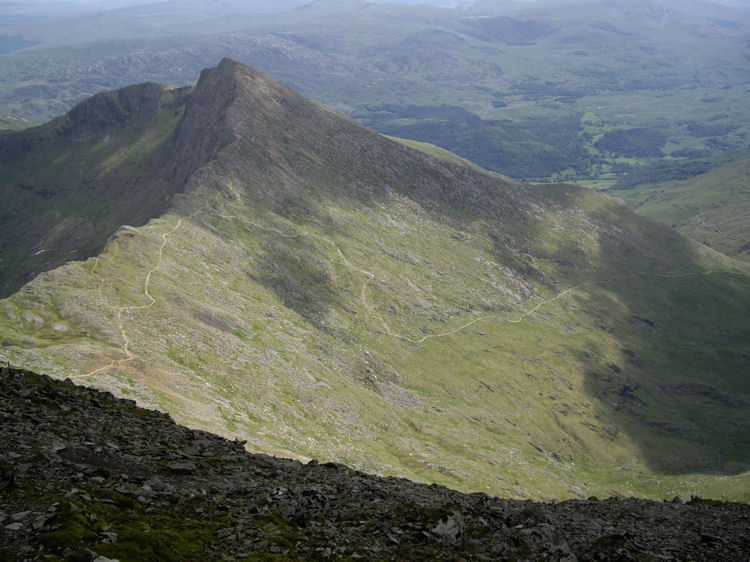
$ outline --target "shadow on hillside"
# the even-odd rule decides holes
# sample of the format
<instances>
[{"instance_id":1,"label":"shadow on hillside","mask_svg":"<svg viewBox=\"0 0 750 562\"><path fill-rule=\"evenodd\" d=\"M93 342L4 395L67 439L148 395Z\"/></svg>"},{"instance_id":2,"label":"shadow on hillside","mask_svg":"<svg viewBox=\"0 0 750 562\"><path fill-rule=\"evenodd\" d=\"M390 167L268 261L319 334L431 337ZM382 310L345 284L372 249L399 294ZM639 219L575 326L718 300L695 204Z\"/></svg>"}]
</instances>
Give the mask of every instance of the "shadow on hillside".
<instances>
[{"instance_id":1,"label":"shadow on hillside","mask_svg":"<svg viewBox=\"0 0 750 562\"><path fill-rule=\"evenodd\" d=\"M653 470L665 473L736 473L750 470L750 361L750 291L747 274L708 269L696 246L666 227L648 222L623 207L609 204L586 214L597 226L600 253L595 264L571 252L569 247L545 258L557 268L553 278L561 281L559 290L582 283L590 283L569 297L590 327L601 331L608 342L616 342L618 359L613 361L611 352L599 354L596 349L586 349L572 337L564 352L584 366L584 391L598 403L597 417L603 426L613 426L639 446L643 458ZM545 189L568 191L568 197L553 196L557 204L565 200L568 207L591 208L591 194L572 186L550 186Z\"/></svg>"},{"instance_id":2,"label":"shadow on hillside","mask_svg":"<svg viewBox=\"0 0 750 562\"><path fill-rule=\"evenodd\" d=\"M582 283L591 283L572 296L591 330L604 330L619 348L617 361L606 360L594 350L582 348L572 341L564 352L584 367L584 391L594 400L603 426L613 426L639 445L643 459L656 471L667 473L700 472L732 473L750 469L750 383L742 374L750 372L750 284L745 276L726 274L701 275L706 269L695 246L668 228L648 222L625 207L576 186L526 186L432 159L394 144L383 144L379 138L365 143L357 161L339 160L342 154L351 154L351 147L332 147L332 170L344 170L322 182L331 199L373 206L386 199L389 188L415 201L432 218L460 230L472 229L477 221L498 226L489 236L494 240L496 260L553 294ZM315 261L278 248L264 268L264 282L293 308L313 323L322 316L333 295L324 267ZM584 229L598 236L599 256L591 259L574 238L583 232L575 229L567 236L558 237L558 251L552 251L541 243L553 227L534 215L533 208L555 208L579 217L585 209ZM295 195L307 200L314 215L317 205L300 190ZM533 266L534 259L552 268L549 272ZM289 282L278 272L279 266L292 273ZM609 299L618 302L616 310L605 307ZM692 274L675 278L659 276L674 273ZM615 276L622 277L603 284L596 284Z\"/></svg>"},{"instance_id":3,"label":"shadow on hillside","mask_svg":"<svg viewBox=\"0 0 750 562\"><path fill-rule=\"evenodd\" d=\"M257 280L276 295L282 303L319 329L329 331L325 319L328 312L335 301L335 293L327 264L322 259L309 240L297 237L293 239L285 238L269 238L265 240L265 253L261 254L257 264Z\"/></svg>"}]
</instances>

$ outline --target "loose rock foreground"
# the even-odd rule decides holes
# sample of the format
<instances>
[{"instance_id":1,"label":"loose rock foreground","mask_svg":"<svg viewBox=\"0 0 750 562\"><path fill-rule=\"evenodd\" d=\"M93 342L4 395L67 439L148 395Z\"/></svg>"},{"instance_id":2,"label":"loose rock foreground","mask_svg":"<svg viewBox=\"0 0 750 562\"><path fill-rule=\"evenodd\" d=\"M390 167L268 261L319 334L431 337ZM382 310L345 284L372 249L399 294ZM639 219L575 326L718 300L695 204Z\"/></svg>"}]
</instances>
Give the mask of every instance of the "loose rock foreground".
<instances>
[{"instance_id":1,"label":"loose rock foreground","mask_svg":"<svg viewBox=\"0 0 750 562\"><path fill-rule=\"evenodd\" d=\"M573 501L551 504L504 500L480 493L463 494L438 486L419 485L402 479L371 476L337 464L303 463L245 452L241 443L176 425L168 415L138 408L134 402L24 371L3 367L0 373L0 560L92 560L287 559L496 560L501 559L604 560L747 560L750 555L750 505L694 500L687 503L621 499Z\"/></svg>"}]
</instances>

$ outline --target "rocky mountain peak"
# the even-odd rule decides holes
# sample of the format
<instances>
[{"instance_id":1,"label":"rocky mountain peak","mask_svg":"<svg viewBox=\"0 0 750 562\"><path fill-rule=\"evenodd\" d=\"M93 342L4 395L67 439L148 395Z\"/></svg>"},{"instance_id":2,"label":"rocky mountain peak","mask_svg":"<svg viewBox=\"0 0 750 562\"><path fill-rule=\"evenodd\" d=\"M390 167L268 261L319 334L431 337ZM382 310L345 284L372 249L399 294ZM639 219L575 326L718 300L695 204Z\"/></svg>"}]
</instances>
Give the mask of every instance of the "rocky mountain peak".
<instances>
[{"instance_id":1,"label":"rocky mountain peak","mask_svg":"<svg viewBox=\"0 0 750 562\"><path fill-rule=\"evenodd\" d=\"M296 125L310 128L304 118L315 105L279 82L250 67L225 57L217 66L203 70L188 104L184 118L177 129L175 138L176 170L186 182L194 171L209 162L222 150L237 141L245 140L256 149L244 143L244 158L251 157L256 160L262 160L258 152L267 152L277 145L282 133L287 134Z\"/></svg>"},{"instance_id":2,"label":"rocky mountain peak","mask_svg":"<svg viewBox=\"0 0 750 562\"><path fill-rule=\"evenodd\" d=\"M215 124L223 123L234 129L241 129L243 122L248 119L254 120L279 118L286 113L295 113L304 108L309 112L314 103L307 100L290 88L257 70L228 58L223 58L216 67L203 69L191 100L186 119L206 120L203 124L210 125L209 119Z\"/></svg>"},{"instance_id":3,"label":"rocky mountain peak","mask_svg":"<svg viewBox=\"0 0 750 562\"><path fill-rule=\"evenodd\" d=\"M480 213L490 209L495 216L510 204L517 183L497 175L492 178L469 167L437 159L379 135L336 111L310 100L278 81L244 64L225 58L217 66L203 71L188 104L185 116L178 129L175 143L176 161L182 170L191 172L213 160L223 161L216 168L221 176L219 183L227 183L226 169L235 170L237 184L252 184L254 190L274 184L274 190L263 194L265 200L273 199L277 205L304 197L313 177L326 192L365 201L376 194L383 195L393 190L407 195L430 208L438 201ZM205 183L208 177L201 175L199 181ZM502 198L498 191L498 181L502 186Z\"/></svg>"}]
</instances>

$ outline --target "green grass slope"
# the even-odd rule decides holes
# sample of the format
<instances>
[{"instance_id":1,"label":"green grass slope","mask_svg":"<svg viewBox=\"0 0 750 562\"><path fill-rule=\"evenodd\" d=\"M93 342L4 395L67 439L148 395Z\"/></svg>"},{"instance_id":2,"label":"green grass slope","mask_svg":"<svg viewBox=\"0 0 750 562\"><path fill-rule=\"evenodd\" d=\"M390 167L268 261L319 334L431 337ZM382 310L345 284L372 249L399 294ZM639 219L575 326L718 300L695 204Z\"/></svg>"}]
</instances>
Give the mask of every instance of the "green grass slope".
<instances>
[{"instance_id":1,"label":"green grass slope","mask_svg":"<svg viewBox=\"0 0 750 562\"><path fill-rule=\"evenodd\" d=\"M18 130L22 130L31 127L36 124L27 120L11 115L0 115L0 130L9 130L13 131Z\"/></svg>"},{"instance_id":2,"label":"green grass slope","mask_svg":"<svg viewBox=\"0 0 750 562\"><path fill-rule=\"evenodd\" d=\"M750 499L750 391L748 387L750 288L747 267L634 214L619 200L571 185L530 186L433 157L375 134L242 65L226 60L203 73L175 134L198 155L211 155L190 177L165 214L139 228L121 227L98 256L46 272L0 303L0 356L4 361L104 388L170 412L179 421L247 440L250 450L343 462L360 469L517 497L561 497L621 494L671 498L675 495Z\"/></svg>"},{"instance_id":3,"label":"green grass slope","mask_svg":"<svg viewBox=\"0 0 750 562\"><path fill-rule=\"evenodd\" d=\"M750 259L750 177L750 160L746 159L725 166L683 182L642 186L632 196L636 211L641 215L674 227L684 234L729 255L744 259Z\"/></svg>"}]
</instances>

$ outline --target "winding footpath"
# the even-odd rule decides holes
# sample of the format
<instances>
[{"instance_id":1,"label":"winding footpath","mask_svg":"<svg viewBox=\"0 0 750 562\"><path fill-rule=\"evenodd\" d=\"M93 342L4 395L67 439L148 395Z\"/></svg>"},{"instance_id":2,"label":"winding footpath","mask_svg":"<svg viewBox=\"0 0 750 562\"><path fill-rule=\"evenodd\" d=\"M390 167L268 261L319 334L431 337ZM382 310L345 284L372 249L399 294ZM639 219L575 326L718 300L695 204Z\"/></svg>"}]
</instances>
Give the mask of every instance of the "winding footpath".
<instances>
[{"instance_id":1,"label":"winding footpath","mask_svg":"<svg viewBox=\"0 0 750 562\"><path fill-rule=\"evenodd\" d=\"M163 259L163 252L169 236L179 229L184 219L180 217L175 226L168 232L161 235L162 241L159 247L157 263L147 274L144 281L143 293L150 301L148 304L136 306L116 306L109 304L106 305L115 313L116 323L120 332L122 343L120 350L126 357L118 359L113 359L106 365L85 374L73 375L70 378L82 378L91 376L110 369L116 366L120 367L125 363L132 361L135 357L129 349L130 342L125 329L122 316L124 312L149 309L154 305L156 301L149 291L152 276L161 266ZM104 301L103 294L103 288L104 278L100 276L99 293L101 301ZM92 272L93 273L99 263L99 259L97 256Z\"/></svg>"},{"instance_id":2,"label":"winding footpath","mask_svg":"<svg viewBox=\"0 0 750 562\"><path fill-rule=\"evenodd\" d=\"M700 216L696 216L699 225L704 227L707 230L712 231L721 235L726 239L745 244L747 243L747 240L739 238L732 236L721 230L715 225L710 224L706 222L704 218Z\"/></svg>"},{"instance_id":3,"label":"winding footpath","mask_svg":"<svg viewBox=\"0 0 750 562\"><path fill-rule=\"evenodd\" d=\"M625 275L617 275L598 281L585 282L562 291L553 297L540 302L527 311L521 313L519 317L514 319L504 318L499 315L490 315L480 316L461 326L446 332L426 335L418 339L414 339L409 337L393 333L388 330L390 336L416 344L420 344L431 338L438 338L450 336L460 332L479 322L487 320L494 320L512 324L519 323L542 307L556 301L581 288L591 286L603 285L618 280L649 276L668 278L676 278L694 276L707 276L716 273L738 273L730 270L717 271L709 270L704 272L697 272L666 274L647 272L641 272Z\"/></svg>"},{"instance_id":4,"label":"winding footpath","mask_svg":"<svg viewBox=\"0 0 750 562\"><path fill-rule=\"evenodd\" d=\"M457 334L480 322L493 320L513 324L519 323L545 306L562 299L573 292L582 288L603 285L619 280L641 277L657 277L674 279L695 276L707 276L715 274L739 274L737 270L713 270L675 273L641 272L625 275L616 275L602 280L585 282L564 290L553 297L539 302L516 318L508 318L498 314L479 316L453 329L443 332L429 334L416 338L394 332L367 298L369 284L376 279L375 274L351 263L338 245L322 235L303 232L288 233L274 227L265 226L241 216L217 213L201 210L187 217L189 219L198 214L206 214L228 220L236 220L253 228L273 233L285 238L315 238L332 247L345 267L358 274L365 276L360 293L360 301L368 316L376 319L382 326L385 333L389 336L412 344L419 345L430 339L444 338ZM149 300L148 304L133 306L117 306L105 303L107 307L113 311L122 342L119 352L123 357L113 359L105 365L86 373L71 376L71 378L83 378L93 376L132 361L135 357L129 348L130 344L122 313L150 309L157 301L149 292L152 276L162 266L164 250L170 236L182 226L184 218L179 218L176 224L167 232L161 235L162 241L159 247L156 265L149 270L144 280L143 295ZM99 294L101 301L105 302L103 294L104 276L99 276ZM236 199L241 202L241 197L233 186L227 185ZM98 256L90 273L94 274L99 262Z\"/></svg>"}]
</instances>

